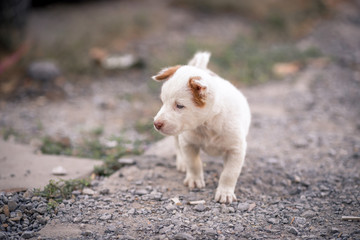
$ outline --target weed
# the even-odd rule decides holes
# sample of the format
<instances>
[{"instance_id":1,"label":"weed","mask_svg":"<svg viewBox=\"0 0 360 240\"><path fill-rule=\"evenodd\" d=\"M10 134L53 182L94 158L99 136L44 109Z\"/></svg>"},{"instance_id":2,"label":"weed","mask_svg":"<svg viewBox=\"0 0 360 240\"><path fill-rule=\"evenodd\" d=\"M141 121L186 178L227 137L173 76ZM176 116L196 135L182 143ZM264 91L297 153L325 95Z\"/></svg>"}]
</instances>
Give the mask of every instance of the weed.
<instances>
[{"instance_id":1,"label":"weed","mask_svg":"<svg viewBox=\"0 0 360 240\"><path fill-rule=\"evenodd\" d=\"M48 154L61 155L72 155L72 146L68 144L63 143L65 142L58 141L48 136L45 136L42 141L42 145L40 149L42 153Z\"/></svg>"},{"instance_id":2,"label":"weed","mask_svg":"<svg viewBox=\"0 0 360 240\"><path fill-rule=\"evenodd\" d=\"M238 79L239 82L249 84L263 83L275 77L272 70L274 65L281 62L295 62L304 63L307 59L321 56L321 52L319 50L312 48L302 51L298 49L294 46L289 44L285 45L269 47L265 45L262 45L251 39L240 38L220 51L215 52L214 58L214 62L219 68L219 73L226 78L231 79Z\"/></svg>"},{"instance_id":3,"label":"weed","mask_svg":"<svg viewBox=\"0 0 360 240\"><path fill-rule=\"evenodd\" d=\"M58 180L60 181L50 180L49 183L42 190L38 189L34 190L35 195L43 197L47 199L49 208L54 208L65 199L67 199L71 198L73 190L81 190L85 187L90 186L90 181L87 179L76 179L74 180Z\"/></svg>"},{"instance_id":4,"label":"weed","mask_svg":"<svg viewBox=\"0 0 360 240\"><path fill-rule=\"evenodd\" d=\"M19 134L16 130L11 127L10 128L6 128L2 129L2 135L4 140L6 141L11 137L9 136L14 136L15 138L19 136Z\"/></svg>"},{"instance_id":5,"label":"weed","mask_svg":"<svg viewBox=\"0 0 360 240\"><path fill-rule=\"evenodd\" d=\"M143 151L143 141L130 141L122 137L117 137L113 136L108 139L109 142L114 142L114 146L108 146L100 141L99 137L103 134L103 128L99 127L89 132L89 134L84 135L82 142L74 146L67 141L64 142L48 137L43 138L43 142L41 147L41 151L46 154L65 155L69 155L86 158L99 159L104 161L102 166L95 167L94 171L95 175L108 176L123 166L118 163L118 159L126 155L140 155Z\"/></svg>"}]
</instances>

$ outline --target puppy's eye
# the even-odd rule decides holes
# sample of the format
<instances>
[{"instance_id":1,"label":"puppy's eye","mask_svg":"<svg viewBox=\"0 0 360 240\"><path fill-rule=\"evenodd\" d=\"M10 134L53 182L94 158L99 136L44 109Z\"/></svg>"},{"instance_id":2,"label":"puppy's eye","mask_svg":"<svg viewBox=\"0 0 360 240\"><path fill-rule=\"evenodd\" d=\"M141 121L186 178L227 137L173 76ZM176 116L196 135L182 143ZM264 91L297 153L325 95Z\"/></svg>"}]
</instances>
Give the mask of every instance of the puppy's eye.
<instances>
[{"instance_id":1,"label":"puppy's eye","mask_svg":"<svg viewBox=\"0 0 360 240\"><path fill-rule=\"evenodd\" d=\"M186 106L176 103L176 108L181 109L182 109Z\"/></svg>"}]
</instances>

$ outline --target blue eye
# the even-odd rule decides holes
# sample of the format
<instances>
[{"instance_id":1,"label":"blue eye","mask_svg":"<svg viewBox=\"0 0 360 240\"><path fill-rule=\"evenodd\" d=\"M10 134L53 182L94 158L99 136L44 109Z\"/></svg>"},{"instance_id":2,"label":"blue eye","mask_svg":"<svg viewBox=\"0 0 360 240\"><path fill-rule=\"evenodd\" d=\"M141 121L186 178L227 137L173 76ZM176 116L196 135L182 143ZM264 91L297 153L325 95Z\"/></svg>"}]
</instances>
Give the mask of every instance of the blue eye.
<instances>
[{"instance_id":1,"label":"blue eye","mask_svg":"<svg viewBox=\"0 0 360 240\"><path fill-rule=\"evenodd\" d=\"M176 102L176 108L180 109L184 109L182 108L186 107L180 104L177 104Z\"/></svg>"}]
</instances>

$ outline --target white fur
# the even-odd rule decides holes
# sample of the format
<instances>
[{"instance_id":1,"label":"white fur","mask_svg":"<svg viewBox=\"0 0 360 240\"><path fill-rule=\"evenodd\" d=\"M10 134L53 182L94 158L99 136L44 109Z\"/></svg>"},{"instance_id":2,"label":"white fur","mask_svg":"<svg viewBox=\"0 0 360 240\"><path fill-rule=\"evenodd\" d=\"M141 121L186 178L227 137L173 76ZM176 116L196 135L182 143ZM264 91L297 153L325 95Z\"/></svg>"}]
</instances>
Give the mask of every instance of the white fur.
<instances>
[{"instance_id":1,"label":"white fur","mask_svg":"<svg viewBox=\"0 0 360 240\"><path fill-rule=\"evenodd\" d=\"M154 119L154 123L162 124L160 132L166 135L172 135L176 137L177 153L177 169L181 171L186 171L186 177L183 183L191 188L197 187L201 188L205 186L202 165L199 155L200 148L210 155L224 155L224 168L221 174L215 196L215 201L232 203L231 202L237 199L234 193L236 183L242 168L245 157L247 144L246 139L248 132L251 119L250 111L246 98L229 82L217 76L207 69L207 65L210 57L210 53L204 52L195 54L193 59L189 61L189 65L182 66L162 85L161 98L163 105ZM201 77L198 83L202 88L206 97L205 106L201 107L194 104L192 93L188 84L190 77ZM176 105L181 105L185 107L180 109Z\"/></svg>"}]
</instances>

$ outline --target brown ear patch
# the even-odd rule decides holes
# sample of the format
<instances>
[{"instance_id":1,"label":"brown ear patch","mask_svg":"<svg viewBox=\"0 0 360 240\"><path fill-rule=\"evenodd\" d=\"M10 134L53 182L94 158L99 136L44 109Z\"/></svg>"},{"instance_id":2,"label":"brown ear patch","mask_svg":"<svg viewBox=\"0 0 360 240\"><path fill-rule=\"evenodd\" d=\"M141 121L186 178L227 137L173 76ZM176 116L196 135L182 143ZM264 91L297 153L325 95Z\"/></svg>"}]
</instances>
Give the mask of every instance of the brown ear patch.
<instances>
[{"instance_id":1,"label":"brown ear patch","mask_svg":"<svg viewBox=\"0 0 360 240\"><path fill-rule=\"evenodd\" d=\"M172 67L166 68L161 71L156 75L152 77L154 80L161 81L166 80L174 74L181 66L182 65L177 65Z\"/></svg>"},{"instance_id":2,"label":"brown ear patch","mask_svg":"<svg viewBox=\"0 0 360 240\"><path fill-rule=\"evenodd\" d=\"M196 76L194 77L190 77L189 80L188 85L192 93L193 97L193 101L196 106L200 107L204 107L206 102L206 96L205 94L206 86L201 85L195 80L200 80L201 78L200 76Z\"/></svg>"}]
</instances>

